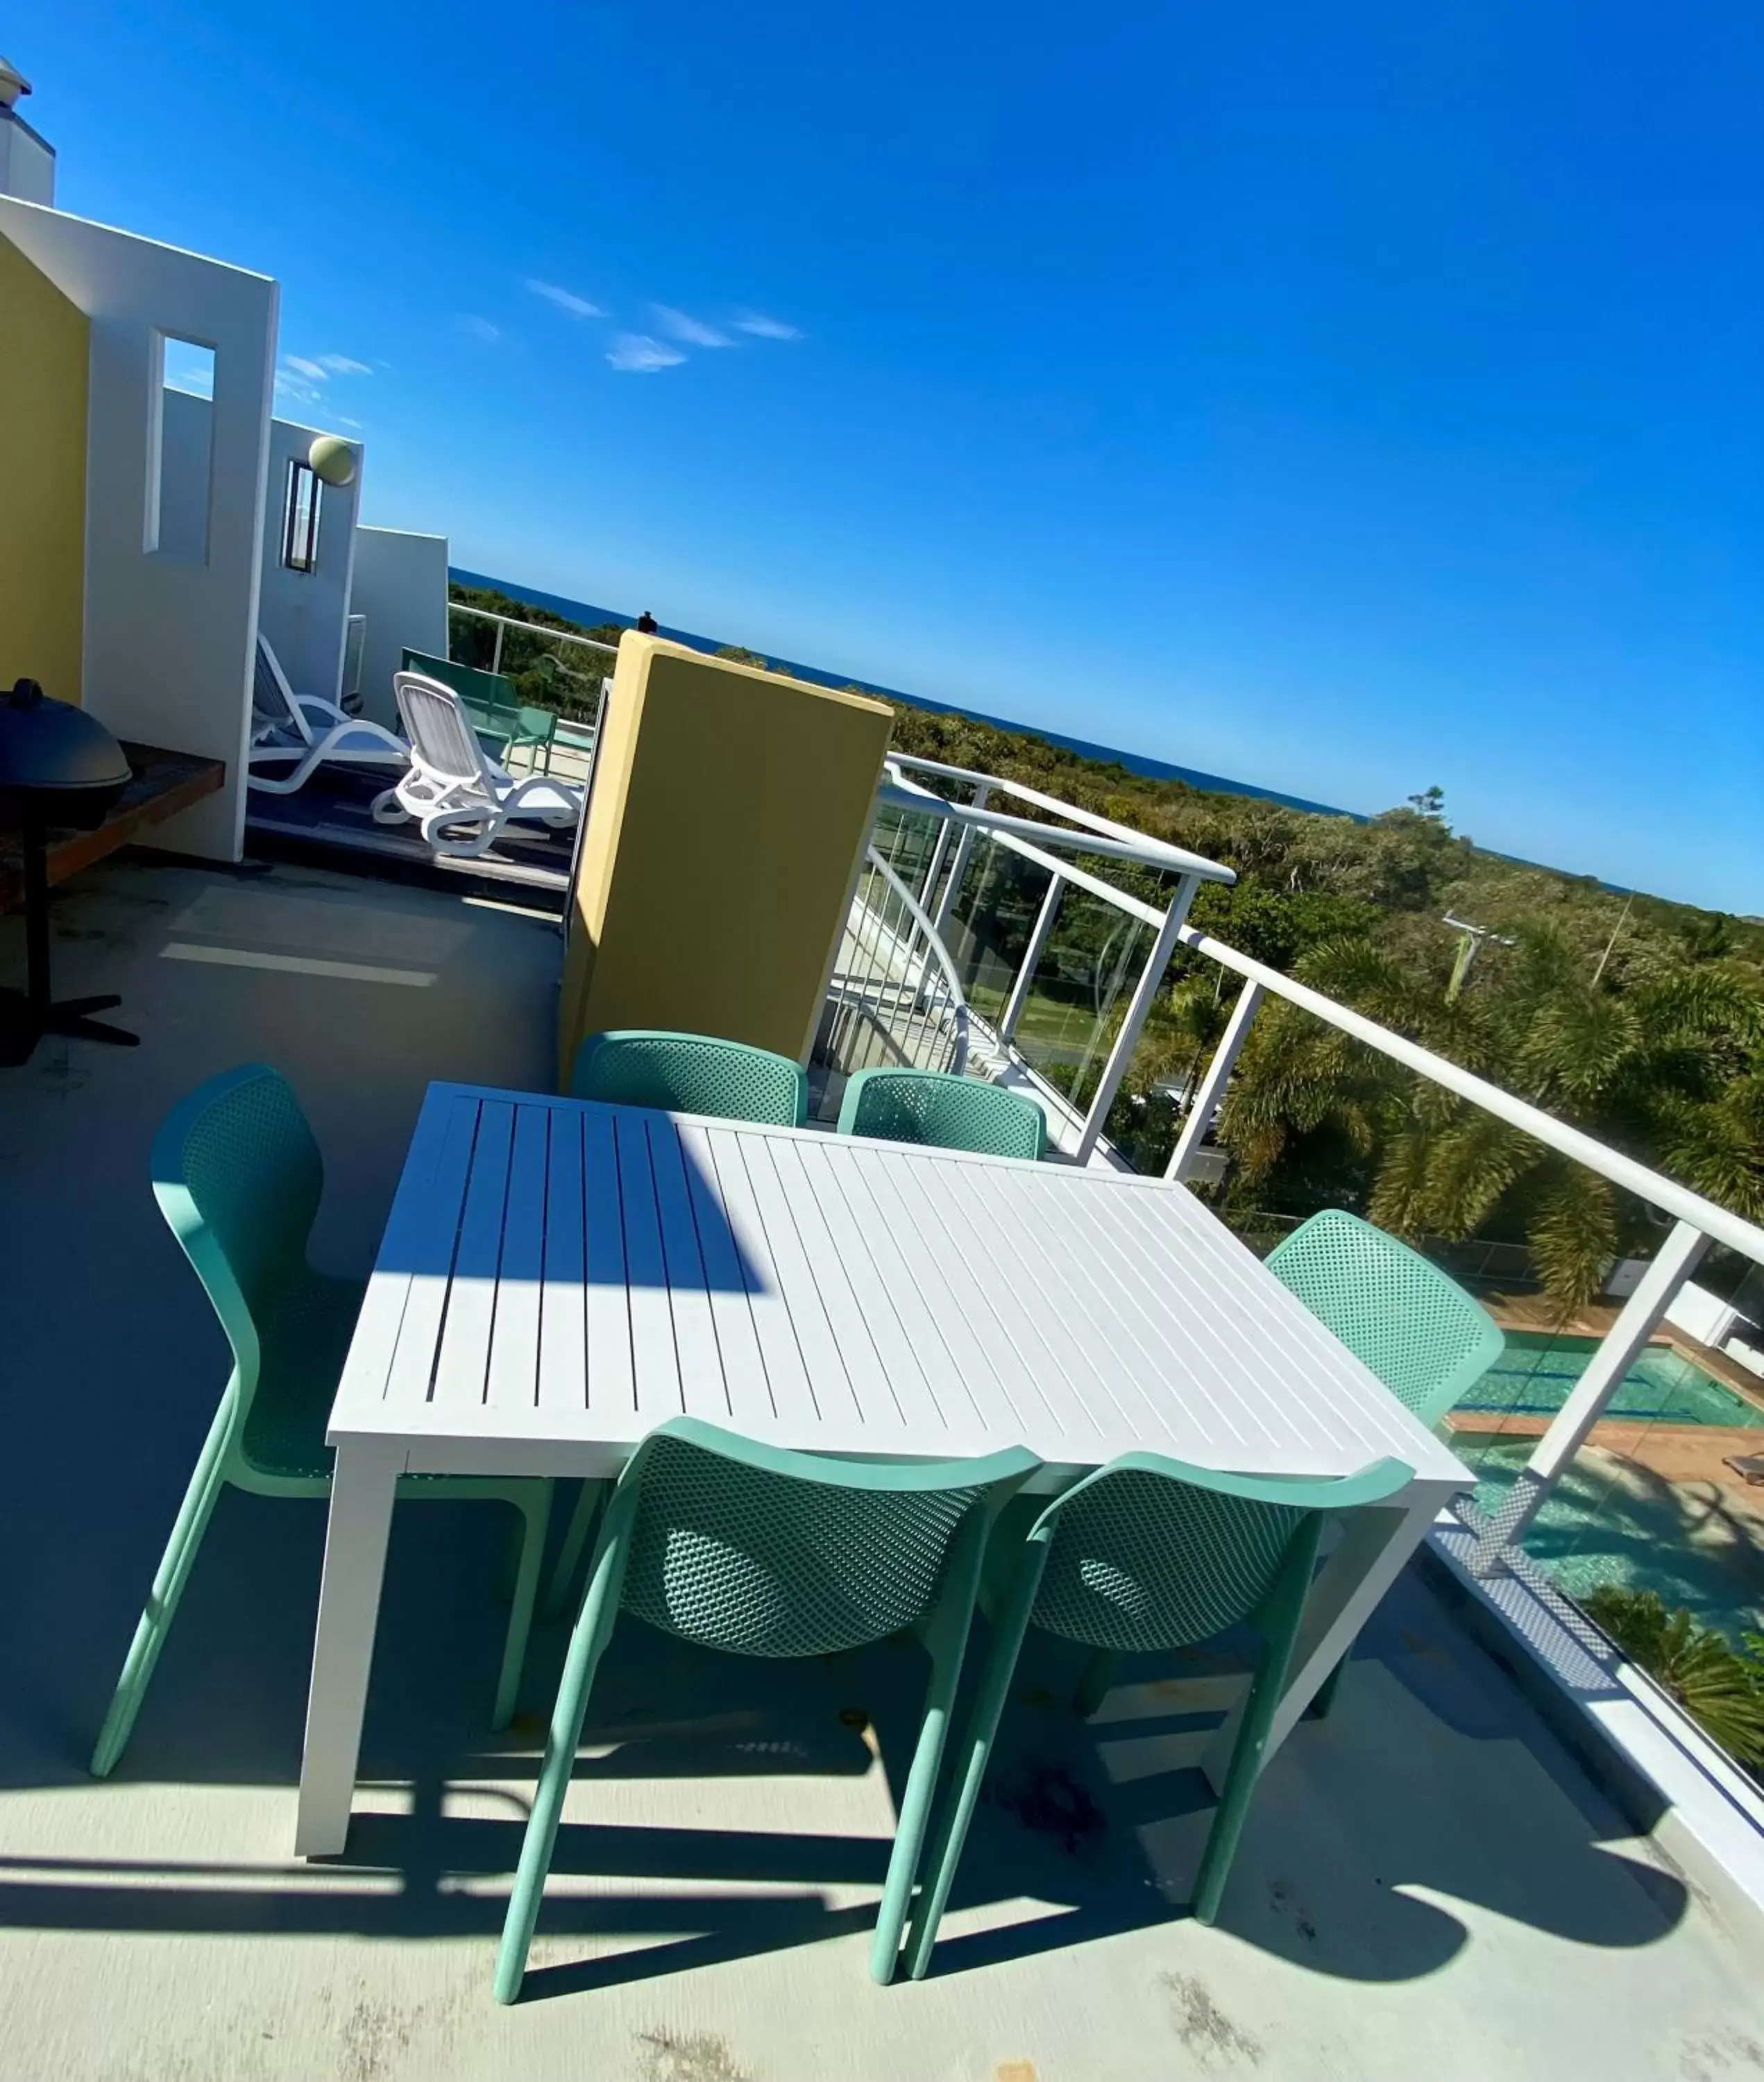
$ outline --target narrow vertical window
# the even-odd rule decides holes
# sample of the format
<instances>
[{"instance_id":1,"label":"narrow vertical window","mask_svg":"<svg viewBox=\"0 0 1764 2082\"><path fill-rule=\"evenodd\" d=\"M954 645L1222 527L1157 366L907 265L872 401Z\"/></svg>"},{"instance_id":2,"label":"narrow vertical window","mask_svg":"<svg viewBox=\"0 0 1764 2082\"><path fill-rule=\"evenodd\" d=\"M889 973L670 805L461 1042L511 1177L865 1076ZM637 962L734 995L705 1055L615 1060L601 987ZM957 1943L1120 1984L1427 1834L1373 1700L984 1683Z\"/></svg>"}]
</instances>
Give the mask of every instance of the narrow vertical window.
<instances>
[{"instance_id":1,"label":"narrow vertical window","mask_svg":"<svg viewBox=\"0 0 1764 2082\"><path fill-rule=\"evenodd\" d=\"M211 518L215 352L208 345L163 334L155 335L147 446L147 503L145 549L149 552L204 565L208 560Z\"/></svg>"},{"instance_id":2,"label":"narrow vertical window","mask_svg":"<svg viewBox=\"0 0 1764 2082\"><path fill-rule=\"evenodd\" d=\"M317 565L321 493L320 482L308 461L295 457L289 461L284 498L281 563L285 568L310 573Z\"/></svg>"}]
</instances>

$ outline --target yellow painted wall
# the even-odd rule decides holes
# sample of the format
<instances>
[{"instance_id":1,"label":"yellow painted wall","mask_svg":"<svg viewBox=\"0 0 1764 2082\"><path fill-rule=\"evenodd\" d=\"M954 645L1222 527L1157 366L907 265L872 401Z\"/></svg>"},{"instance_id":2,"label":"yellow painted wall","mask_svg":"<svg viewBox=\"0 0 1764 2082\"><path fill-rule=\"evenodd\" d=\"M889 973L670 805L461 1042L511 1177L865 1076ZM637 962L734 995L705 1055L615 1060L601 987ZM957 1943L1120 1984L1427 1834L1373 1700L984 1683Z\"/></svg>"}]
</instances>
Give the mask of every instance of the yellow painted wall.
<instances>
[{"instance_id":1,"label":"yellow painted wall","mask_svg":"<svg viewBox=\"0 0 1764 2082\"><path fill-rule=\"evenodd\" d=\"M621 639L583 848L560 1008L560 1085L583 1035L611 1028L639 1026L705 1032L764 1047L806 1061L819 1014L836 936L844 924L889 736L892 713L884 704L701 655L663 640L629 633Z\"/></svg>"},{"instance_id":2,"label":"yellow painted wall","mask_svg":"<svg viewBox=\"0 0 1764 2082\"><path fill-rule=\"evenodd\" d=\"M88 319L3 235L0 235L0 686L10 687L19 676L37 679L51 697L76 702L81 699L83 601L88 348Z\"/></svg>"}]
</instances>

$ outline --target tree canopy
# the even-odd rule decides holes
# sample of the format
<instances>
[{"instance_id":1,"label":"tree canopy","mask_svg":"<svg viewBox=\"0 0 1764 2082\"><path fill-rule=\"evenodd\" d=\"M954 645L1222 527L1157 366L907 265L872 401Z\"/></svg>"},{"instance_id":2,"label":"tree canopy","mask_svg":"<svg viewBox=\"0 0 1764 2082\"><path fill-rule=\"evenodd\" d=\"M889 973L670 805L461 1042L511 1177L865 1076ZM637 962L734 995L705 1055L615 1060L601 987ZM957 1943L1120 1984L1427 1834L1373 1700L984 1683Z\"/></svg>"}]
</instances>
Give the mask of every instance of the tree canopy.
<instances>
[{"instance_id":1,"label":"tree canopy","mask_svg":"<svg viewBox=\"0 0 1764 2082\"><path fill-rule=\"evenodd\" d=\"M1202 791L958 714L920 709L890 695L900 752L1008 778L1232 867L1236 884L1202 886L1191 917L1207 933L1337 998L1746 1216L1764 1219L1764 920L1711 912L1488 852L1451 828L1439 785L1368 820L1303 811L1257 796ZM1589 1173L1283 1001L1265 1005L1233 1081L1219 1132L1232 1158L1229 1207L1302 1214L1324 1203L1354 1207L1397 1233L1526 1241L1548 1292L1566 1310L1594 1294L1612 1255L1651 1248L1648 1212ZM1108 1127L1143 1168L1163 1162L1179 1123L1174 1097L1202 1070L1227 1017L1236 984L1211 963L1184 951L1175 959ZM1113 988L1122 962L1120 915L1089 898L1064 905L1047 966L1047 991L1105 1026L1120 1019L1126 993ZM1046 879L1021 863L988 856L967 879L958 915L974 975L1008 969L1027 939ZM1044 1067L1080 1096L1094 1078L1101 1050L1092 1046ZM1161 902L1166 879L1101 860L1086 863L1116 885ZM456 598L562 630L576 625L502 596L455 590ZM507 631L503 659L526 700L546 667L528 661ZM1473 959L1463 967L1464 927L1480 929ZM456 626L486 640L491 626L460 618ZM758 655L730 645L720 654L764 664ZM616 643L617 626L581 631Z\"/></svg>"}]
</instances>

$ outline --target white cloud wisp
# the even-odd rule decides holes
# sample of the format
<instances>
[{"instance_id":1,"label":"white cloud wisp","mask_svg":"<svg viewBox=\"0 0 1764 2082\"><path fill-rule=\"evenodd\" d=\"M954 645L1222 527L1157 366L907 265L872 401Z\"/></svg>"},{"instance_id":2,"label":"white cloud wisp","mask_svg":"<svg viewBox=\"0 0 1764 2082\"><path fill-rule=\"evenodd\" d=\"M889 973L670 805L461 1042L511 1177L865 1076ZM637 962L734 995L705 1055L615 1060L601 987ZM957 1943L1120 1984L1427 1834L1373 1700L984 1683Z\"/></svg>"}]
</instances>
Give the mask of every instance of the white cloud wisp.
<instances>
[{"instance_id":1,"label":"white cloud wisp","mask_svg":"<svg viewBox=\"0 0 1764 2082\"><path fill-rule=\"evenodd\" d=\"M702 348L724 348L734 344L726 334L676 308L657 303L650 307L661 329L672 338Z\"/></svg>"},{"instance_id":2,"label":"white cloud wisp","mask_svg":"<svg viewBox=\"0 0 1764 2082\"><path fill-rule=\"evenodd\" d=\"M617 335L605 357L614 370L626 373L653 373L684 363L688 357L677 348L645 335L625 333Z\"/></svg>"},{"instance_id":3,"label":"white cloud wisp","mask_svg":"<svg viewBox=\"0 0 1764 2082\"><path fill-rule=\"evenodd\" d=\"M756 312L745 311L731 321L737 330L757 338L782 341L799 340L804 336L800 329L786 322Z\"/></svg>"},{"instance_id":4,"label":"white cloud wisp","mask_svg":"<svg viewBox=\"0 0 1764 2082\"><path fill-rule=\"evenodd\" d=\"M590 301L561 286L533 278L524 278L524 286L532 293L546 301L578 320L606 316L605 311Z\"/></svg>"}]
</instances>

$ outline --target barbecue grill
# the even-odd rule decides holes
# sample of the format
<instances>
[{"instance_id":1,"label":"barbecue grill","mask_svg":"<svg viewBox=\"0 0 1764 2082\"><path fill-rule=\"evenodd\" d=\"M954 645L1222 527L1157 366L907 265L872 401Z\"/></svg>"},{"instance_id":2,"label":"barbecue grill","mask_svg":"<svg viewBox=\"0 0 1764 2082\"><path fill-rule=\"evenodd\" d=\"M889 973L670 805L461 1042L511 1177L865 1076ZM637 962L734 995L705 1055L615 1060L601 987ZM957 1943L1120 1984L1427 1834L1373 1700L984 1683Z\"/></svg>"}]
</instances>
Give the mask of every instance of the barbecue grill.
<instances>
[{"instance_id":1,"label":"barbecue grill","mask_svg":"<svg viewBox=\"0 0 1764 2082\"><path fill-rule=\"evenodd\" d=\"M48 1034L134 1046L139 1037L89 1016L120 1004L115 994L56 1001L51 997L47 834L53 828L94 828L100 824L133 776L116 738L95 719L69 703L49 698L35 681L20 679L10 692L0 693L0 822L16 825L21 840L27 953L26 991L0 990L0 1065L14 1066L27 1062L40 1039Z\"/></svg>"}]
</instances>

